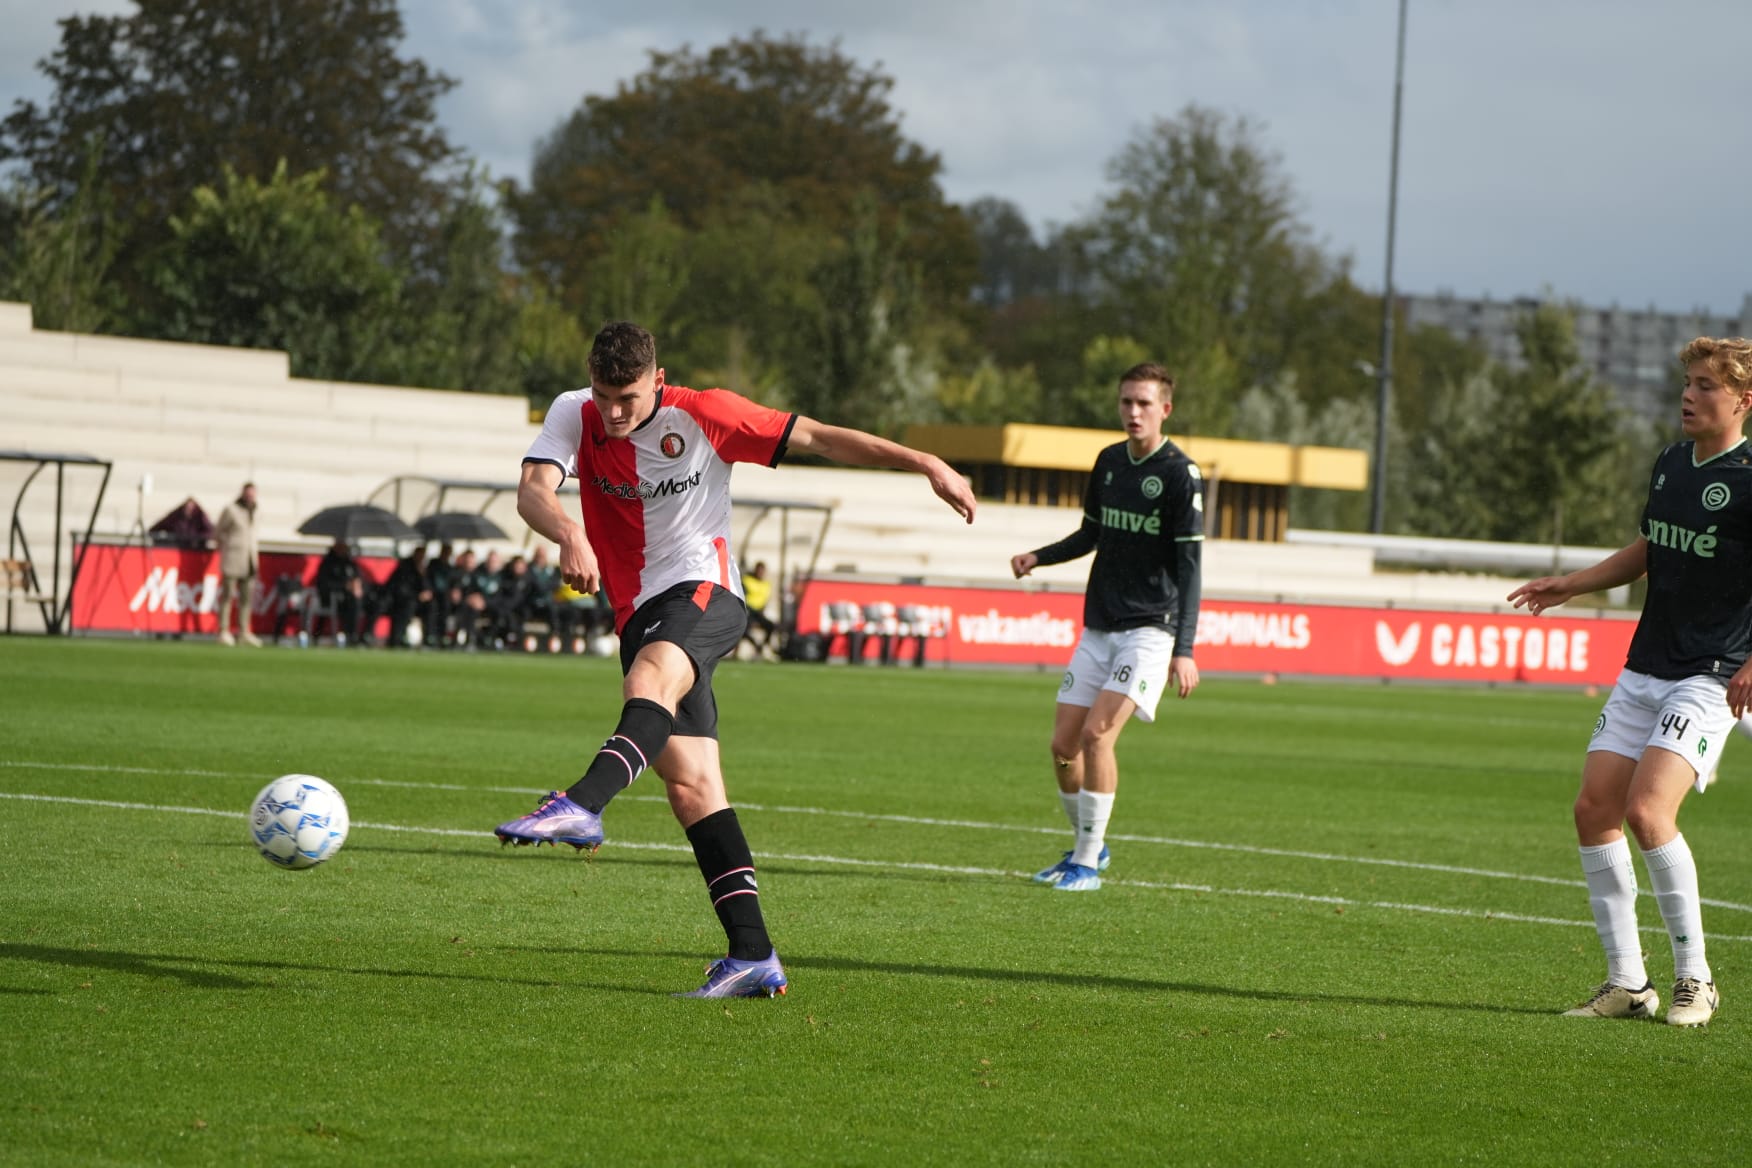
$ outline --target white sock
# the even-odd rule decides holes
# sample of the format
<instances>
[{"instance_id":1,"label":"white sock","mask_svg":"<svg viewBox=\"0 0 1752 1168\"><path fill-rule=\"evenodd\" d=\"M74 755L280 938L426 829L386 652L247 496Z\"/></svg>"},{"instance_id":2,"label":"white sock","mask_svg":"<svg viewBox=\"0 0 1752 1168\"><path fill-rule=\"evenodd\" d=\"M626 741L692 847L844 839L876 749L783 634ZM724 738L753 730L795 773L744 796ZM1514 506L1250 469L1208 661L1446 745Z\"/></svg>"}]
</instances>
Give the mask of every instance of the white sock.
<instances>
[{"instance_id":1,"label":"white sock","mask_svg":"<svg viewBox=\"0 0 1752 1168\"><path fill-rule=\"evenodd\" d=\"M1707 982L1712 980L1709 966L1706 958L1696 866L1690 849L1682 835L1676 835L1674 839L1659 847L1642 853L1653 891L1669 934L1674 960L1676 978L1692 977Z\"/></svg>"},{"instance_id":2,"label":"white sock","mask_svg":"<svg viewBox=\"0 0 1752 1168\"><path fill-rule=\"evenodd\" d=\"M1098 793L1085 789L1078 794L1078 824L1076 842L1071 862L1093 868L1097 867L1115 797L1115 793Z\"/></svg>"},{"instance_id":3,"label":"white sock","mask_svg":"<svg viewBox=\"0 0 1752 1168\"><path fill-rule=\"evenodd\" d=\"M1074 842L1080 826L1079 819L1079 800L1080 792L1065 792L1061 790L1059 794L1062 807L1072 829L1074 837Z\"/></svg>"},{"instance_id":4,"label":"white sock","mask_svg":"<svg viewBox=\"0 0 1752 1168\"><path fill-rule=\"evenodd\" d=\"M1609 983L1638 991L1649 983L1636 922L1636 876L1628 841L1622 837L1612 843L1595 846L1581 846L1579 850L1597 930L1607 958Z\"/></svg>"}]
</instances>

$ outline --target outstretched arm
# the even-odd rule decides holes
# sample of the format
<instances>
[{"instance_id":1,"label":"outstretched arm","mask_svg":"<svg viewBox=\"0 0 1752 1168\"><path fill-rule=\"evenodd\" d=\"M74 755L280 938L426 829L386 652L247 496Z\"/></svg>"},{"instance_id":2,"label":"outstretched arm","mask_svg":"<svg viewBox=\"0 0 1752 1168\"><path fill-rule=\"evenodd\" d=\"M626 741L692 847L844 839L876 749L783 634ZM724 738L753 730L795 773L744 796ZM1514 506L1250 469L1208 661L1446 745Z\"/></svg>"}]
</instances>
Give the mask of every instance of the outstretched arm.
<instances>
[{"instance_id":1,"label":"outstretched arm","mask_svg":"<svg viewBox=\"0 0 1752 1168\"><path fill-rule=\"evenodd\" d=\"M1647 541L1641 537L1595 565L1564 575L1537 578L1512 591L1507 598L1516 608L1524 607L1533 614L1561 605L1577 596L1627 584L1643 576L1647 570Z\"/></svg>"},{"instance_id":2,"label":"outstretched arm","mask_svg":"<svg viewBox=\"0 0 1752 1168\"><path fill-rule=\"evenodd\" d=\"M850 466L886 468L917 472L926 475L934 492L969 523L973 522L976 503L968 482L937 457L862 431L825 425L807 417L799 415L789 437L789 449L819 456Z\"/></svg>"}]
</instances>

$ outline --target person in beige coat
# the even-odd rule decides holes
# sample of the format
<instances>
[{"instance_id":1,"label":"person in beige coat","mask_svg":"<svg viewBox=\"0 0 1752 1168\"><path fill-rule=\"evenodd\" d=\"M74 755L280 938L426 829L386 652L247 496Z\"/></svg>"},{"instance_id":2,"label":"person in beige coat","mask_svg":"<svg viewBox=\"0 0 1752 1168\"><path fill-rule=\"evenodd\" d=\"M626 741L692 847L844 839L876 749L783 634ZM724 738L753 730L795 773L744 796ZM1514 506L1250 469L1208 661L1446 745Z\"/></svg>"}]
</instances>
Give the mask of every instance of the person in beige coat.
<instances>
[{"instance_id":1,"label":"person in beige coat","mask_svg":"<svg viewBox=\"0 0 1752 1168\"><path fill-rule=\"evenodd\" d=\"M259 551L255 523L257 496L254 483L244 483L238 498L224 509L215 528L215 538L218 545L221 582L218 615L218 641L230 646L236 642L231 630L232 609L241 602L242 610L238 616L238 636L248 645L261 645L250 627L255 585L259 572Z\"/></svg>"}]
</instances>

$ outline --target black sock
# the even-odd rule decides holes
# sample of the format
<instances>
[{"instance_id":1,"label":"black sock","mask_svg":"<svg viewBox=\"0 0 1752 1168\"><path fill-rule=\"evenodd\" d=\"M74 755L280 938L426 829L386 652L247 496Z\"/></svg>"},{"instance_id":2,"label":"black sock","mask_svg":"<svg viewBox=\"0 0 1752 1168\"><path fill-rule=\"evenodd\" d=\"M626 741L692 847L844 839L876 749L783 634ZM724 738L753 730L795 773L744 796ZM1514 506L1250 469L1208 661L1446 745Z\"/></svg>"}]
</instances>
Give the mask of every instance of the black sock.
<instances>
[{"instance_id":1,"label":"black sock","mask_svg":"<svg viewBox=\"0 0 1752 1168\"><path fill-rule=\"evenodd\" d=\"M707 816L686 829L715 910L728 938L728 956L740 960L762 960L774 952L759 904L752 855L733 809L728 808Z\"/></svg>"},{"instance_id":2,"label":"black sock","mask_svg":"<svg viewBox=\"0 0 1752 1168\"><path fill-rule=\"evenodd\" d=\"M566 794L574 803L599 814L613 797L632 783L643 769L655 762L672 733L674 718L663 706L645 699L635 698L626 702L614 734L606 741L581 778L569 787Z\"/></svg>"}]
</instances>

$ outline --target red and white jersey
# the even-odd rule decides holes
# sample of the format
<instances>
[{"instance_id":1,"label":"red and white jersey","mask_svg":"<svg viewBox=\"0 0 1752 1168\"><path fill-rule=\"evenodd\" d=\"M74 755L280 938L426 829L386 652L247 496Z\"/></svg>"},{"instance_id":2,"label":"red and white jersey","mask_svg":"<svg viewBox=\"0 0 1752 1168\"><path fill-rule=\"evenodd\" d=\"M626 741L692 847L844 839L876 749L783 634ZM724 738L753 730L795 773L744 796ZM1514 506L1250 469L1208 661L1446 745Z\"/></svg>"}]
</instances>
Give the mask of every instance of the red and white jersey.
<instances>
[{"instance_id":1,"label":"red and white jersey","mask_svg":"<svg viewBox=\"0 0 1752 1168\"><path fill-rule=\"evenodd\" d=\"M550 406L542 429L523 460L554 463L579 482L585 532L597 556L618 631L638 607L657 594L686 581L710 582L743 596L740 573L731 551L731 498L728 490L732 463L743 462L777 465L797 415L763 406L728 390L699 391L668 384L660 388L653 414L625 439L609 439L589 389L563 392Z\"/></svg>"}]
</instances>

